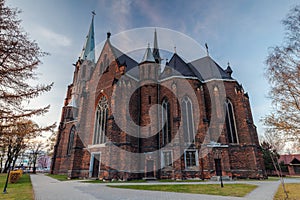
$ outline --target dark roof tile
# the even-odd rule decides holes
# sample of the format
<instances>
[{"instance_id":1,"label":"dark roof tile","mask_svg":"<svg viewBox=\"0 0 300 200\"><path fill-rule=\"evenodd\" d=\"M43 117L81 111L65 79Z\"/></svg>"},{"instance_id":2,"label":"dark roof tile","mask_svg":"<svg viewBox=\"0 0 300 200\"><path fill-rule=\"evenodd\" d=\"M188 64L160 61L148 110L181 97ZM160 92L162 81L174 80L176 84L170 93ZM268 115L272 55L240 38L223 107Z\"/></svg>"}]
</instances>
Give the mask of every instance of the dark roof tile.
<instances>
[{"instance_id":1,"label":"dark roof tile","mask_svg":"<svg viewBox=\"0 0 300 200\"><path fill-rule=\"evenodd\" d=\"M191 68L194 68L199 79L203 80L218 79L232 79L230 75L223 70L211 57L207 56L205 57L201 58L191 62L191 63L188 64L191 65Z\"/></svg>"}]
</instances>

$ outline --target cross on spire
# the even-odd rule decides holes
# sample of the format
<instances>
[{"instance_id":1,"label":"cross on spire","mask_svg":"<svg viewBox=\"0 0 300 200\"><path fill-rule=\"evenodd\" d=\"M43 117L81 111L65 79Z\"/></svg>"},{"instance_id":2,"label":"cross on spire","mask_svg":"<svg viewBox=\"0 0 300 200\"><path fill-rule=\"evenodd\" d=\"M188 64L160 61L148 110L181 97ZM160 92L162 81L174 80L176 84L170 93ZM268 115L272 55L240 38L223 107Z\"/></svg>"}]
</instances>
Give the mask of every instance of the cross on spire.
<instances>
[{"instance_id":1,"label":"cross on spire","mask_svg":"<svg viewBox=\"0 0 300 200\"><path fill-rule=\"evenodd\" d=\"M209 56L209 52L207 43L205 43L206 50L207 56Z\"/></svg>"}]
</instances>

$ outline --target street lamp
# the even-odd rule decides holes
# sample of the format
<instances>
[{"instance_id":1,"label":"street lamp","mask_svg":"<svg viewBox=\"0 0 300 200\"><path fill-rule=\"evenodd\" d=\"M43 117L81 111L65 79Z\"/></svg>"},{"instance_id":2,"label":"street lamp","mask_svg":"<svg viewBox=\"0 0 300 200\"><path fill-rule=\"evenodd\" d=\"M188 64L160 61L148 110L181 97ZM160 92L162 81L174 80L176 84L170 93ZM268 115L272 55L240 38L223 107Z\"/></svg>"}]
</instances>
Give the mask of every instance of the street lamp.
<instances>
[{"instance_id":1,"label":"street lamp","mask_svg":"<svg viewBox=\"0 0 300 200\"><path fill-rule=\"evenodd\" d=\"M9 166L6 179L5 185L3 190L3 194L6 194L7 192L8 181L11 169L10 164Z\"/></svg>"},{"instance_id":2,"label":"street lamp","mask_svg":"<svg viewBox=\"0 0 300 200\"><path fill-rule=\"evenodd\" d=\"M219 175L220 173L220 179L221 187L223 188L224 187L223 183L222 174L222 168L220 155L221 153L221 158L222 156L222 151L221 149L219 153L219 151L220 150L216 149L216 152L218 160L218 169L216 169L216 171Z\"/></svg>"}]
</instances>

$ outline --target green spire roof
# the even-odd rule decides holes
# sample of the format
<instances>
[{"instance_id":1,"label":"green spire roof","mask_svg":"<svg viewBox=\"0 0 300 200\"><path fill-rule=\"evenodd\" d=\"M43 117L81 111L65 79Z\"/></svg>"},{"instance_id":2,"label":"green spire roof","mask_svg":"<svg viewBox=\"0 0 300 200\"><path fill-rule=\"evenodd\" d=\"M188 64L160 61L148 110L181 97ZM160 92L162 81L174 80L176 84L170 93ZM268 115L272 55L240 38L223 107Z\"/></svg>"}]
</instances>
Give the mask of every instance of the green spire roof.
<instances>
[{"instance_id":1,"label":"green spire roof","mask_svg":"<svg viewBox=\"0 0 300 200\"><path fill-rule=\"evenodd\" d=\"M95 13L93 11L92 21L90 25L89 31L87 36L86 39L80 58L80 59L85 60L89 60L93 62L95 62L95 48L94 31L94 17Z\"/></svg>"}]
</instances>

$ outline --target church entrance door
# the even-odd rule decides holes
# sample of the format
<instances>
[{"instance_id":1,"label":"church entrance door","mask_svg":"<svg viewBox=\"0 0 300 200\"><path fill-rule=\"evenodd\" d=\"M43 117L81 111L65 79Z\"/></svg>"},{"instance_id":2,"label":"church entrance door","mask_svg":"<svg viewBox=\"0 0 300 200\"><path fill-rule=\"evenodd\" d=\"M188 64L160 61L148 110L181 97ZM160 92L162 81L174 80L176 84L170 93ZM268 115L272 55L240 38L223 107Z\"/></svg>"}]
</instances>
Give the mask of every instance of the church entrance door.
<instances>
[{"instance_id":1,"label":"church entrance door","mask_svg":"<svg viewBox=\"0 0 300 200\"><path fill-rule=\"evenodd\" d=\"M146 171L147 169L146 176L148 178L153 178L154 176L154 160L147 160L147 164L146 168L147 166Z\"/></svg>"},{"instance_id":2,"label":"church entrance door","mask_svg":"<svg viewBox=\"0 0 300 200\"><path fill-rule=\"evenodd\" d=\"M100 169L100 153L92 153L91 157L90 168L90 177L97 178L98 178Z\"/></svg>"}]
</instances>

